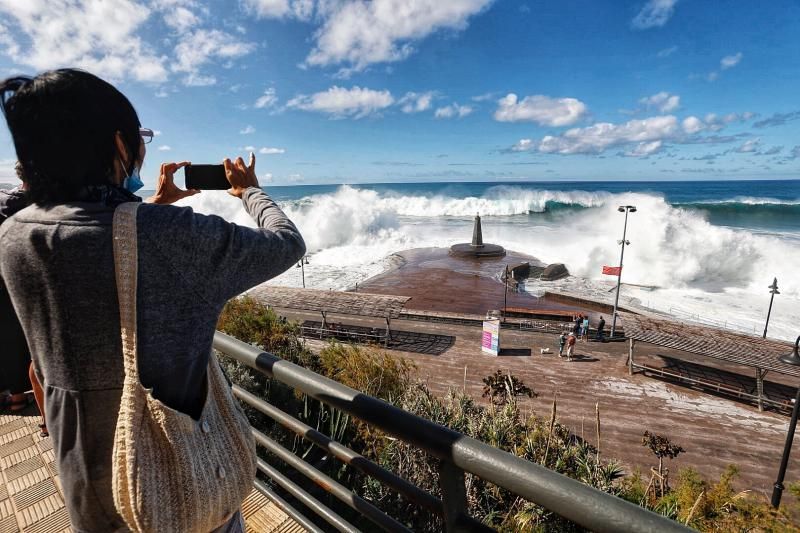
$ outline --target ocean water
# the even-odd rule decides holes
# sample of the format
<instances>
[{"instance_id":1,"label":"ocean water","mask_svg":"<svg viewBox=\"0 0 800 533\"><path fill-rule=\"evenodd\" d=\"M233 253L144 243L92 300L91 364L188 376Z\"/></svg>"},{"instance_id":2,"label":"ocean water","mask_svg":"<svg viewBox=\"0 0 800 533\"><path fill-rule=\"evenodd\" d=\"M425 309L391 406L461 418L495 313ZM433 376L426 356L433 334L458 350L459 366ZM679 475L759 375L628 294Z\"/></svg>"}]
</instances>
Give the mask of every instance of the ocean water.
<instances>
[{"instance_id":1,"label":"ocean water","mask_svg":"<svg viewBox=\"0 0 800 533\"><path fill-rule=\"evenodd\" d=\"M391 253L414 247L445 246L470 240L474 214L481 214L484 239L535 257L546 263L564 262L574 277L555 283L528 282L525 289L535 294L546 289L561 289L606 299L612 294L617 279L600 274L603 265L618 265L624 217L616 208L620 205L636 205L639 211L629 215L621 303L664 311L682 318L761 334L769 300L768 286L776 276L781 294L776 296L770 323L770 336L793 340L800 332L800 181L712 181L708 182L624 182L434 183L265 187L297 225L306 239L310 257L304 273L307 287L346 289L388 267ZM206 191L181 203L203 213L215 213L241 224L254 225L238 201L223 192ZM301 269L292 269L275 280L276 284L300 286Z\"/></svg>"}]
</instances>

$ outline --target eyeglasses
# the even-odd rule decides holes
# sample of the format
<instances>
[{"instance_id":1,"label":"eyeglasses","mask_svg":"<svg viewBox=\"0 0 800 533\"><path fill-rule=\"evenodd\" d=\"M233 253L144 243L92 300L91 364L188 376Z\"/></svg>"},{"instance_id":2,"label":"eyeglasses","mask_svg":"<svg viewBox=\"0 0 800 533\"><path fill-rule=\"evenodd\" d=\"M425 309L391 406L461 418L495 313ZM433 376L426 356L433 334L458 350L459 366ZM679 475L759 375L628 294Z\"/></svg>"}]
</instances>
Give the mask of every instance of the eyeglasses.
<instances>
[{"instance_id":1,"label":"eyeglasses","mask_svg":"<svg viewBox=\"0 0 800 533\"><path fill-rule=\"evenodd\" d=\"M154 136L154 134L153 130L146 128L140 128L139 131L141 137L145 145L151 142Z\"/></svg>"}]
</instances>

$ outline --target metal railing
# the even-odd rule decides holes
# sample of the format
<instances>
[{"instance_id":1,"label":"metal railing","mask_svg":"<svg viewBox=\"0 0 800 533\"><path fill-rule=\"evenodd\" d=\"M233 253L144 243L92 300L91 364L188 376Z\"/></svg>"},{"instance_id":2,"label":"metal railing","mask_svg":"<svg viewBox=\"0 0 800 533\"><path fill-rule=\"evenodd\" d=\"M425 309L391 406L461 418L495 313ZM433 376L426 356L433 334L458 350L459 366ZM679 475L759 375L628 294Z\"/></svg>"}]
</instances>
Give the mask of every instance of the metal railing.
<instances>
[{"instance_id":1,"label":"metal railing","mask_svg":"<svg viewBox=\"0 0 800 533\"><path fill-rule=\"evenodd\" d=\"M493 530L469 515L464 473L470 473L539 505L567 519L596 532L682 532L691 531L678 523L621 499L398 408L384 401L371 397L217 331L214 340L214 349L290 387L381 430L439 459L439 486L442 498L437 498L259 398L236 386L232 389L238 398L334 457L395 491L422 508L441 517L448 531L489 531ZM410 531L397 518L390 516L265 435L253 429L258 444L385 531ZM356 528L293 481L263 460L259 460L258 469L302 504L338 531L353 532ZM263 483L257 481L256 487L263 490L281 508L310 531L320 531L316 526Z\"/></svg>"},{"instance_id":2,"label":"metal railing","mask_svg":"<svg viewBox=\"0 0 800 533\"><path fill-rule=\"evenodd\" d=\"M648 310L667 314L680 320L701 324L722 329L726 329L748 334L757 335L758 331L756 325L752 324L745 324L724 320L716 319L673 306L660 306L650 301L645 302L640 302L641 307Z\"/></svg>"}]
</instances>

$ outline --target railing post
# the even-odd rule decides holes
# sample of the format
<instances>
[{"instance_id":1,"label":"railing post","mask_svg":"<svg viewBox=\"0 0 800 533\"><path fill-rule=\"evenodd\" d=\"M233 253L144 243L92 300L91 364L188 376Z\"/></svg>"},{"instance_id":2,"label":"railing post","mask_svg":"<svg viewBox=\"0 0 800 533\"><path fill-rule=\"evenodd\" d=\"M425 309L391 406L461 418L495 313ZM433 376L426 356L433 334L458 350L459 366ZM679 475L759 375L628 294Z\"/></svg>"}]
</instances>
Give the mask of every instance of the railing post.
<instances>
[{"instance_id":1,"label":"railing post","mask_svg":"<svg viewBox=\"0 0 800 533\"><path fill-rule=\"evenodd\" d=\"M628 363L629 375L633 375L633 362L635 343L635 339L630 337L629 342L629 352Z\"/></svg>"},{"instance_id":2,"label":"railing post","mask_svg":"<svg viewBox=\"0 0 800 533\"><path fill-rule=\"evenodd\" d=\"M467 514L467 503L464 471L447 461L441 461L439 470L440 478L439 484L441 490L445 524L445 532L450 533L466 531L463 526L459 526L459 519Z\"/></svg>"}]
</instances>

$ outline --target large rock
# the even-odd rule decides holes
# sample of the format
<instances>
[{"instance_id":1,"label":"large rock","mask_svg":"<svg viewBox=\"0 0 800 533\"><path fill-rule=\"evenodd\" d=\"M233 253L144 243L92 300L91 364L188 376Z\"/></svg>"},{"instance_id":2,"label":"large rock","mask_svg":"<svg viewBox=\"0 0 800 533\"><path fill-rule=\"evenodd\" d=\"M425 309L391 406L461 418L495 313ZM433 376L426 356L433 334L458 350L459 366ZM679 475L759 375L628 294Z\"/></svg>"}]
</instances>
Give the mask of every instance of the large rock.
<instances>
[{"instance_id":1,"label":"large rock","mask_svg":"<svg viewBox=\"0 0 800 533\"><path fill-rule=\"evenodd\" d=\"M553 281L561 279L570 276L569 272L564 264L558 263L547 265L539 278L543 281Z\"/></svg>"}]
</instances>

